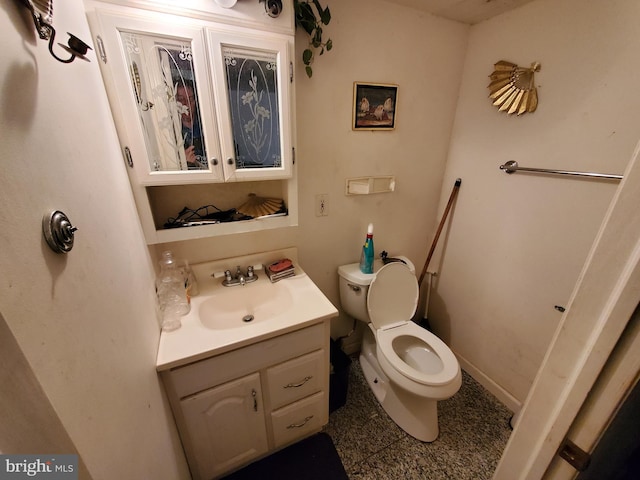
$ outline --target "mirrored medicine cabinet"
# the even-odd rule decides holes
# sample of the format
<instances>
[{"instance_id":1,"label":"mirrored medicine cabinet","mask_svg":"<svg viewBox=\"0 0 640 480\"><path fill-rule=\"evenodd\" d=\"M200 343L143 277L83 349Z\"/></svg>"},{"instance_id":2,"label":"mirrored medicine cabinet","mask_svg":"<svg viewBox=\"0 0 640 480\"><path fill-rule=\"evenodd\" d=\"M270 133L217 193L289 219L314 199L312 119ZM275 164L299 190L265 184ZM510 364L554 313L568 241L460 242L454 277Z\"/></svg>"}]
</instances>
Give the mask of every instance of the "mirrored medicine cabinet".
<instances>
[{"instance_id":1,"label":"mirrored medicine cabinet","mask_svg":"<svg viewBox=\"0 0 640 480\"><path fill-rule=\"evenodd\" d=\"M214 6L201 11L185 7L186 16L176 14L176 8L158 11L100 2L86 1L87 14L101 61L99 62L143 229L149 244L297 225L297 188L294 167L294 122L292 53L294 48L293 7L287 5L279 19L267 17L262 6L243 5L242 15ZM185 207L195 210L204 205L212 205L221 210L237 208L246 200L246 191L259 196L281 198L286 206L287 215L174 229L165 228L168 219ZM134 0L126 4L144 3Z\"/></svg>"}]
</instances>

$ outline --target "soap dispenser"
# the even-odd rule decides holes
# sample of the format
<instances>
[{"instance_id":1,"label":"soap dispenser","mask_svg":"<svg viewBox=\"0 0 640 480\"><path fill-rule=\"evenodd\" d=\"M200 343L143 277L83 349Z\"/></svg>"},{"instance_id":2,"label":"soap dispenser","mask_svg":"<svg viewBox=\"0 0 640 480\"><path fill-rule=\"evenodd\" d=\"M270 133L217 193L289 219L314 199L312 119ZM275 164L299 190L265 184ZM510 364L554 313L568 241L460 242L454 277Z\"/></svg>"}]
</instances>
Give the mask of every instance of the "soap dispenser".
<instances>
[{"instance_id":1,"label":"soap dispenser","mask_svg":"<svg viewBox=\"0 0 640 480\"><path fill-rule=\"evenodd\" d=\"M360 269L362 273L369 274L373 273L374 254L373 231L373 224L369 224L368 226L366 238L362 249L360 261Z\"/></svg>"}]
</instances>

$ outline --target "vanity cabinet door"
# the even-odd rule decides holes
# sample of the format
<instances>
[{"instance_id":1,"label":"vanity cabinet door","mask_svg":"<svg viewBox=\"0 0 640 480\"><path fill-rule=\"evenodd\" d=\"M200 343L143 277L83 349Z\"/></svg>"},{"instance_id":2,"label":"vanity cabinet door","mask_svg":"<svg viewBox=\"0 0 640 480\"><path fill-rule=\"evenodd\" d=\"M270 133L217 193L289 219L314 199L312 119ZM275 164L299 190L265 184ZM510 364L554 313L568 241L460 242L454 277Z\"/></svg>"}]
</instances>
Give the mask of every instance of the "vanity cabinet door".
<instances>
[{"instance_id":1,"label":"vanity cabinet door","mask_svg":"<svg viewBox=\"0 0 640 480\"><path fill-rule=\"evenodd\" d=\"M284 37L263 32L258 36L245 32L241 34L219 30L208 29L208 38L214 73L214 88L221 133L224 172L227 181L290 178L292 174L293 153L292 136L291 102L290 93L291 87L289 50L291 43Z\"/></svg>"},{"instance_id":2,"label":"vanity cabinet door","mask_svg":"<svg viewBox=\"0 0 640 480\"><path fill-rule=\"evenodd\" d=\"M184 19L160 15L152 22L139 17L98 10L90 19L97 28L107 61L100 61L122 147L138 182L143 185L170 185L224 181L220 155L220 143L211 88L204 29Z\"/></svg>"},{"instance_id":3,"label":"vanity cabinet door","mask_svg":"<svg viewBox=\"0 0 640 480\"><path fill-rule=\"evenodd\" d=\"M259 373L255 373L180 400L187 429L197 460L200 478L206 479L219 475L248 462L252 459L267 452L268 444Z\"/></svg>"}]
</instances>

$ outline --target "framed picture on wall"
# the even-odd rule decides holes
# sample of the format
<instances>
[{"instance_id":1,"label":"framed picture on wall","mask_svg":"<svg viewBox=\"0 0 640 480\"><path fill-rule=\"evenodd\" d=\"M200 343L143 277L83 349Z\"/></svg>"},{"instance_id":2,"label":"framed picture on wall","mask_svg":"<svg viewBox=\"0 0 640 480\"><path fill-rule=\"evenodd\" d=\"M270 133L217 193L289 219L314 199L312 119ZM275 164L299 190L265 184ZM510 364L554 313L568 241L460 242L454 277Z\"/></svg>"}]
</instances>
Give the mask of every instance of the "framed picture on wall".
<instances>
[{"instance_id":1,"label":"framed picture on wall","mask_svg":"<svg viewBox=\"0 0 640 480\"><path fill-rule=\"evenodd\" d=\"M398 85L392 84L383 84L354 82L354 99L352 125L352 130L394 130L397 112L396 110L398 89Z\"/></svg>"}]
</instances>

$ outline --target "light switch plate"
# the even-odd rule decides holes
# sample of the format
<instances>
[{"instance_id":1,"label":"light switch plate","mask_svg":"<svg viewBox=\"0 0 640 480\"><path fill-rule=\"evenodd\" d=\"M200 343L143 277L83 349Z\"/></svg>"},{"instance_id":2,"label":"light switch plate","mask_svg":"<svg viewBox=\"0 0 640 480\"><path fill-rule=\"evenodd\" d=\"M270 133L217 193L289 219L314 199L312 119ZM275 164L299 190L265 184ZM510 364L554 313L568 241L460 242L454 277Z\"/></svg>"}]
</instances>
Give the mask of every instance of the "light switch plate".
<instances>
[{"instance_id":1,"label":"light switch plate","mask_svg":"<svg viewBox=\"0 0 640 480\"><path fill-rule=\"evenodd\" d=\"M315 215L319 217L322 216L328 216L328 194L318 194L315 198Z\"/></svg>"}]
</instances>

